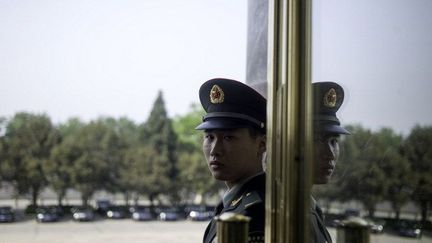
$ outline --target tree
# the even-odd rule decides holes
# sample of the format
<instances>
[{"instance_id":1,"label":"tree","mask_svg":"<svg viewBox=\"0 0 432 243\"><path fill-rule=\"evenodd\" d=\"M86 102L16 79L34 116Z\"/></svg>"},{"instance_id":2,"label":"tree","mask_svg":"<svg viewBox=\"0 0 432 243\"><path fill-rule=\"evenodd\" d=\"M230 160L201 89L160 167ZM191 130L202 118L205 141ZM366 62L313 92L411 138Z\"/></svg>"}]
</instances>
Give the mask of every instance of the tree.
<instances>
[{"instance_id":1,"label":"tree","mask_svg":"<svg viewBox=\"0 0 432 243\"><path fill-rule=\"evenodd\" d=\"M404 156L409 160L411 169L413 172L414 183L412 199L420 205L421 211L422 221L425 222L427 218L428 210L428 206L432 201L432 135L432 126L420 126L416 125L411 131L409 135L404 142L403 151Z\"/></svg>"},{"instance_id":2,"label":"tree","mask_svg":"<svg viewBox=\"0 0 432 243\"><path fill-rule=\"evenodd\" d=\"M23 193L30 192L32 196L32 203L36 206L38 196L40 192L47 184L46 176L44 172L44 167L46 162L49 158L51 150L59 141L59 134L53 126L49 118L45 114L39 115L21 112L16 114L8 123L6 129L3 142L3 147L6 151L5 159L1 164L2 170L7 181L10 181L15 188L18 195Z\"/></svg>"},{"instance_id":3,"label":"tree","mask_svg":"<svg viewBox=\"0 0 432 243\"><path fill-rule=\"evenodd\" d=\"M176 182L178 175L177 161L176 157L177 137L173 129L171 120L168 118L162 94L160 91L148 119L141 127L140 140L143 146L152 148L157 156L158 157L149 162L154 163L150 165L144 165L154 168L155 171L161 172L166 171L166 173L160 173L158 180L161 180L155 183L161 183L164 185L159 193L164 193L171 197L172 201L177 202L178 200L178 192L179 186Z\"/></svg>"},{"instance_id":4,"label":"tree","mask_svg":"<svg viewBox=\"0 0 432 243\"><path fill-rule=\"evenodd\" d=\"M170 169L165 158L160 156L152 146L146 145L129 150L125 157L125 162L130 169L127 174L131 188L138 194L142 194L147 195L152 206L154 205L154 202L158 195L167 190L172 183L168 175Z\"/></svg>"},{"instance_id":5,"label":"tree","mask_svg":"<svg viewBox=\"0 0 432 243\"><path fill-rule=\"evenodd\" d=\"M369 215L373 218L376 204L384 199L384 195L387 190L388 185L385 174L382 167L384 162L388 159L382 152L387 150L388 146L379 139L379 134L375 134L358 125L356 126L348 126L348 130L352 132L352 136L346 136L343 146L345 156L341 158L338 168L336 170L340 174L339 178L345 199L358 199L365 207L369 211Z\"/></svg>"},{"instance_id":6,"label":"tree","mask_svg":"<svg viewBox=\"0 0 432 243\"><path fill-rule=\"evenodd\" d=\"M69 163L69 171L71 183L73 183L76 189L81 193L81 197L84 205L88 204L88 201L95 191L111 187L113 182L117 174L115 163L119 161L119 150L121 147L118 136L104 122L98 121L92 121L64 139L61 150L61 154L63 154Z\"/></svg>"},{"instance_id":7,"label":"tree","mask_svg":"<svg viewBox=\"0 0 432 243\"><path fill-rule=\"evenodd\" d=\"M197 105L192 105L190 111L185 115L176 117L173 122L174 129L177 134L179 139L178 147L179 183L181 181L183 198L187 200L192 196L197 196L203 199L201 203L205 203L205 195L212 195L216 194L221 185L211 176L202 151L202 139L203 135L201 131L196 131L195 128L201 121L204 113L201 107Z\"/></svg>"},{"instance_id":8,"label":"tree","mask_svg":"<svg viewBox=\"0 0 432 243\"><path fill-rule=\"evenodd\" d=\"M68 188L74 188L71 179L70 167L72 167L74 160L68 152L68 148L72 146L69 144L71 141L70 137L74 135L74 133L78 132L84 125L80 120L76 118L72 118L65 123L59 125L58 130L60 132L62 140L60 143L53 147L50 156L50 158L45 165L46 178L50 187L56 192L58 200L58 204L61 205L62 201L65 196Z\"/></svg>"},{"instance_id":9,"label":"tree","mask_svg":"<svg viewBox=\"0 0 432 243\"><path fill-rule=\"evenodd\" d=\"M102 118L98 120L104 124L119 137L118 138L116 149L118 153L117 161L113 161L112 165L112 169L115 174L109 184L109 191L122 193L124 196L127 205L133 192L134 185L130 179L130 174L133 173L136 168L132 167L131 166L126 158L125 158L130 151L135 150L139 143L138 128L136 124L132 121L123 117L117 120L110 118Z\"/></svg>"},{"instance_id":10,"label":"tree","mask_svg":"<svg viewBox=\"0 0 432 243\"><path fill-rule=\"evenodd\" d=\"M59 130L61 135L63 138L68 137L79 131L79 129L80 129L86 125L79 119L77 118L69 118L65 123L61 124L59 124L58 129Z\"/></svg>"},{"instance_id":11,"label":"tree","mask_svg":"<svg viewBox=\"0 0 432 243\"><path fill-rule=\"evenodd\" d=\"M7 124L7 119L4 117L0 117L0 136L1 138L4 134L5 128Z\"/></svg>"},{"instance_id":12,"label":"tree","mask_svg":"<svg viewBox=\"0 0 432 243\"><path fill-rule=\"evenodd\" d=\"M4 164L3 161L6 161L6 156L7 151L6 146L4 135L5 125L6 127L7 122L6 118L2 117L0 117L0 182L4 180L6 181L7 180L7 176L5 175L6 171L5 173L2 168L4 167L3 164Z\"/></svg>"},{"instance_id":13,"label":"tree","mask_svg":"<svg viewBox=\"0 0 432 243\"><path fill-rule=\"evenodd\" d=\"M382 159L379 163L385 175L385 180L388 186L384 197L391 203L392 207L396 214L396 219L399 219L401 209L404 204L408 202L410 195L409 191L411 179L411 171L407 159L403 157L401 150L403 139L402 135L398 135L391 129L387 128L383 128L375 135L384 150L381 151L382 155Z\"/></svg>"},{"instance_id":14,"label":"tree","mask_svg":"<svg viewBox=\"0 0 432 243\"><path fill-rule=\"evenodd\" d=\"M51 154L50 158L47 162L45 166L46 178L50 187L56 192L58 201L58 205L62 205L62 202L66 194L68 188L72 188L73 186L71 180L70 170L69 169L72 165L73 160L70 160L69 156L64 150L65 147L63 142L53 148Z\"/></svg>"},{"instance_id":15,"label":"tree","mask_svg":"<svg viewBox=\"0 0 432 243\"><path fill-rule=\"evenodd\" d=\"M195 151L199 150L200 153L202 153L201 147L203 135L201 131L195 130L195 127L202 122L202 118L204 115L204 111L200 106L196 104L192 104L189 111L185 114L180 116L175 117L173 121L173 128L178 136L178 141L179 147L183 150Z\"/></svg>"}]
</instances>

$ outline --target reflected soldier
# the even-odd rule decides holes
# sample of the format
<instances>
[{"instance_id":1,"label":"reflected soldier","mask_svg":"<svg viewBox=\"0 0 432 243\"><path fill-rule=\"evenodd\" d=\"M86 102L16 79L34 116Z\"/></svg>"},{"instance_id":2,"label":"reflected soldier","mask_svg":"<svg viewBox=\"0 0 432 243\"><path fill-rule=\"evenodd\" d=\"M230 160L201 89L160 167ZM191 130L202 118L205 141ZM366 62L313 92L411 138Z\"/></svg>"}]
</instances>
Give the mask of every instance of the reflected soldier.
<instances>
[{"instance_id":1,"label":"reflected soldier","mask_svg":"<svg viewBox=\"0 0 432 243\"><path fill-rule=\"evenodd\" d=\"M318 82L312 84L314 97L314 144L313 167L313 184L327 184L329 181L335 168L339 155L339 137L343 134L351 134L346 130L340 126L340 122L336 116L336 113L342 104L344 99L344 92L341 86L333 82ZM317 204L315 199L312 196L311 211L311 229L312 231L311 242L317 243L326 242L333 242L325 226L322 211Z\"/></svg>"},{"instance_id":2,"label":"reflected soldier","mask_svg":"<svg viewBox=\"0 0 432 243\"><path fill-rule=\"evenodd\" d=\"M264 242L265 210L265 176L262 165L263 157L266 150L266 99L253 89L245 84L237 81L226 79L213 79L204 83L199 90L200 101L206 113L201 124L195 129L204 130L203 151L210 171L215 179L226 182L227 190L222 200L215 209L215 217L229 211L250 217L249 228L249 242ZM214 218L208 225L204 234L203 243L216 242L216 222Z\"/></svg>"}]
</instances>

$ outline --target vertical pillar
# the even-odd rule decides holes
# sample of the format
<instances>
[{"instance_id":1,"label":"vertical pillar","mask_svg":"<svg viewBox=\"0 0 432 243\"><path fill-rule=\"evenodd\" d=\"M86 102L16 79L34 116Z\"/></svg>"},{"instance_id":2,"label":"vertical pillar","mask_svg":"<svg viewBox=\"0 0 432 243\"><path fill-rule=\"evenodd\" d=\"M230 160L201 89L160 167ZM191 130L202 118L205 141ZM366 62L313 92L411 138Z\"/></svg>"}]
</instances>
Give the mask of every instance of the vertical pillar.
<instances>
[{"instance_id":1,"label":"vertical pillar","mask_svg":"<svg viewBox=\"0 0 432 243\"><path fill-rule=\"evenodd\" d=\"M337 231L337 243L370 243L370 229L368 224L364 219L357 217L352 217L342 221L342 222L340 226L338 226Z\"/></svg>"},{"instance_id":2,"label":"vertical pillar","mask_svg":"<svg viewBox=\"0 0 432 243\"><path fill-rule=\"evenodd\" d=\"M248 0L248 10L247 33L247 49L246 72L246 82L253 87L265 97L267 97L267 50L268 41L267 43L268 35L268 0Z\"/></svg>"},{"instance_id":3,"label":"vertical pillar","mask_svg":"<svg viewBox=\"0 0 432 243\"><path fill-rule=\"evenodd\" d=\"M248 229L250 218L244 215L227 212L217 217L217 243L248 243Z\"/></svg>"},{"instance_id":4,"label":"vertical pillar","mask_svg":"<svg viewBox=\"0 0 432 243\"><path fill-rule=\"evenodd\" d=\"M311 0L250 0L248 7L248 27L247 82L268 98L268 130L267 135L268 149L266 197L266 223L265 236L268 243L281 243L308 242L309 238L308 217L310 206L312 134L311 72L310 68L311 16ZM266 32L269 38L263 38ZM266 19L264 11L268 11ZM268 3L267 7L263 5Z\"/></svg>"}]
</instances>

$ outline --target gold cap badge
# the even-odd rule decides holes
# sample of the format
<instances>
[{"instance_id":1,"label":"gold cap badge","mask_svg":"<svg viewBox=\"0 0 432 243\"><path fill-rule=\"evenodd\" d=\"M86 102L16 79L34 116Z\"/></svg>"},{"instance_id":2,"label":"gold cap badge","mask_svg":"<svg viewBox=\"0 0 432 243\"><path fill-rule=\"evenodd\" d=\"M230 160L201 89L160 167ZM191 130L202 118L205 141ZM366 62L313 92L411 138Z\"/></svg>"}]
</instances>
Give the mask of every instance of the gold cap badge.
<instances>
[{"instance_id":1,"label":"gold cap badge","mask_svg":"<svg viewBox=\"0 0 432 243\"><path fill-rule=\"evenodd\" d=\"M213 86L210 92L210 99L211 103L216 104L223 103L224 99L224 93L222 89L217 85L213 85Z\"/></svg>"},{"instance_id":2,"label":"gold cap badge","mask_svg":"<svg viewBox=\"0 0 432 243\"><path fill-rule=\"evenodd\" d=\"M334 88L332 88L326 92L323 99L324 105L325 106L331 108L335 107L336 105L337 100L337 96L336 92Z\"/></svg>"}]
</instances>

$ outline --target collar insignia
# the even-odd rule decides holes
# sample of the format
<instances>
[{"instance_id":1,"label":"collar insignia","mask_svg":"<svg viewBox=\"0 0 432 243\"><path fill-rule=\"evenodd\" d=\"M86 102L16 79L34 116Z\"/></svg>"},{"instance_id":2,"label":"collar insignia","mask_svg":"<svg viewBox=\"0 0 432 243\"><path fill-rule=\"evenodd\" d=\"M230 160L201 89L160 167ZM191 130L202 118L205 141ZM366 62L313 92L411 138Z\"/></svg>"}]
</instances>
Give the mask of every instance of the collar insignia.
<instances>
[{"instance_id":1,"label":"collar insignia","mask_svg":"<svg viewBox=\"0 0 432 243\"><path fill-rule=\"evenodd\" d=\"M219 104L224 102L224 93L222 89L217 85L213 85L213 86L210 92L210 99L211 103L215 104Z\"/></svg>"},{"instance_id":2,"label":"collar insignia","mask_svg":"<svg viewBox=\"0 0 432 243\"><path fill-rule=\"evenodd\" d=\"M336 92L334 88L332 88L326 92L323 99L324 105L325 106L329 108L331 108L335 107L337 100L337 96Z\"/></svg>"},{"instance_id":3,"label":"collar insignia","mask_svg":"<svg viewBox=\"0 0 432 243\"><path fill-rule=\"evenodd\" d=\"M237 199L232 201L231 205L230 206L232 207L237 205L241 200L243 196L242 196Z\"/></svg>"}]
</instances>

